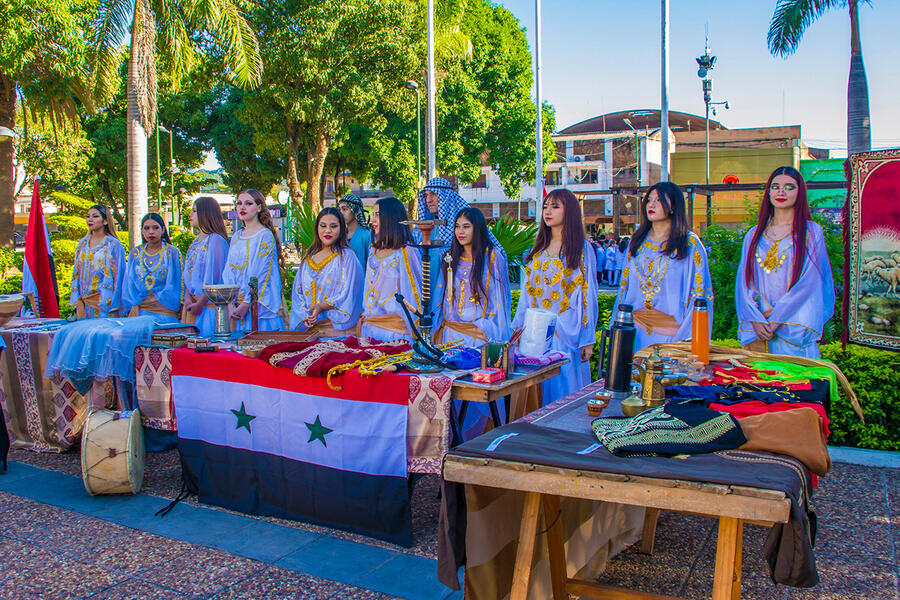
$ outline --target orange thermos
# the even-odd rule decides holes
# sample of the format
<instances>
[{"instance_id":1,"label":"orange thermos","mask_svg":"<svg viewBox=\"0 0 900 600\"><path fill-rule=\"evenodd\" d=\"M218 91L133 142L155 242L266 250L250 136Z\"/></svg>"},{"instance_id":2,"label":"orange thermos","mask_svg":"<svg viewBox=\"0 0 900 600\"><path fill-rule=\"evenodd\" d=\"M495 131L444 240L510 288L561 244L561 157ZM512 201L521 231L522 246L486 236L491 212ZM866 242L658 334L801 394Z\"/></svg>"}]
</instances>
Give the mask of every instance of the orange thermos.
<instances>
[{"instance_id":1,"label":"orange thermos","mask_svg":"<svg viewBox=\"0 0 900 600\"><path fill-rule=\"evenodd\" d=\"M710 342L709 335L709 315L708 302L706 298L695 298L692 316L692 353L698 361L705 365L709 363L709 346Z\"/></svg>"}]
</instances>

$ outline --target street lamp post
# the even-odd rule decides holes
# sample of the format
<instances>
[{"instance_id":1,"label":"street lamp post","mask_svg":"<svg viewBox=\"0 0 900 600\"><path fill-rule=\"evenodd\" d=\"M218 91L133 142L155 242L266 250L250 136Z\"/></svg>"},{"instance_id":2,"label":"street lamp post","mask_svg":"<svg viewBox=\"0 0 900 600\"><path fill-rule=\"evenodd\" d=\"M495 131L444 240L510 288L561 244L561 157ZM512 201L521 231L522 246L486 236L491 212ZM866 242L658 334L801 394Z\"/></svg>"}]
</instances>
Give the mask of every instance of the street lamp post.
<instances>
[{"instance_id":1,"label":"street lamp post","mask_svg":"<svg viewBox=\"0 0 900 600\"><path fill-rule=\"evenodd\" d=\"M709 41L707 35L704 55L695 59L699 67L697 74L701 78L705 107L705 182L708 187L710 180L710 155L709 122L710 112L716 114L715 106L722 105L728 110L729 106L728 101L712 102L712 80L709 76L709 72L715 67L717 57L710 54ZM708 190L706 190L707 207L706 222L708 227L712 222L712 202Z\"/></svg>"},{"instance_id":2,"label":"street lamp post","mask_svg":"<svg viewBox=\"0 0 900 600\"><path fill-rule=\"evenodd\" d=\"M407 80L404 85L407 89L415 91L417 104L417 175L416 179L417 185L422 176L421 165L421 122L420 99L420 94L418 82L411 80Z\"/></svg>"},{"instance_id":3,"label":"street lamp post","mask_svg":"<svg viewBox=\"0 0 900 600\"><path fill-rule=\"evenodd\" d=\"M176 224L181 224L175 215L176 205L174 182L174 175L177 170L175 166L173 147L173 132L162 125L158 125L157 132L157 165L159 170L159 144L158 135L159 131L169 134L169 140L170 162L168 171L170 175L170 193L172 198L173 220Z\"/></svg>"}]
</instances>

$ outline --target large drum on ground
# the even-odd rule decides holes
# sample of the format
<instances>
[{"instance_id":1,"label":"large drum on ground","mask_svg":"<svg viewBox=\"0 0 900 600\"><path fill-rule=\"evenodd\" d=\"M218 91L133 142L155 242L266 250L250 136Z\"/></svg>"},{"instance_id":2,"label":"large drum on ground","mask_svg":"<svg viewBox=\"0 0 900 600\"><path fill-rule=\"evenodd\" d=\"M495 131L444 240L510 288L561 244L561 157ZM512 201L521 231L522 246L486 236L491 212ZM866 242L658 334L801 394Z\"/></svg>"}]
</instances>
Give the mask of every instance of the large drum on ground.
<instances>
[{"instance_id":1,"label":"large drum on ground","mask_svg":"<svg viewBox=\"0 0 900 600\"><path fill-rule=\"evenodd\" d=\"M145 459L145 448L140 414L139 410L127 411L93 410L88 414L83 431L81 449L81 460L84 485L90 495L116 494L138 494L142 484Z\"/></svg>"}]
</instances>

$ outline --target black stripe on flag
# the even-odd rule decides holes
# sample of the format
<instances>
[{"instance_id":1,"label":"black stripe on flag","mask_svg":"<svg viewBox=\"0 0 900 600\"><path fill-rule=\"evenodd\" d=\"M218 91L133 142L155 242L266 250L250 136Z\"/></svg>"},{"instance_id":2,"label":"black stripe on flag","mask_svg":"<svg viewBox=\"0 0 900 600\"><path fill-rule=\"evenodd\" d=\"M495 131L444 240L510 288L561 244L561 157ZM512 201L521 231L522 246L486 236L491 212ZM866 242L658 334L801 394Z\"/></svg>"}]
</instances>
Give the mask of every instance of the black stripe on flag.
<instances>
[{"instance_id":1,"label":"black stripe on flag","mask_svg":"<svg viewBox=\"0 0 900 600\"><path fill-rule=\"evenodd\" d=\"M412 545L411 511L406 477L372 475L320 466L266 453L237 449L201 441L178 438L178 445L186 482L196 481L200 502L250 514L265 515L308 522L362 534L404 546Z\"/></svg>"}]
</instances>

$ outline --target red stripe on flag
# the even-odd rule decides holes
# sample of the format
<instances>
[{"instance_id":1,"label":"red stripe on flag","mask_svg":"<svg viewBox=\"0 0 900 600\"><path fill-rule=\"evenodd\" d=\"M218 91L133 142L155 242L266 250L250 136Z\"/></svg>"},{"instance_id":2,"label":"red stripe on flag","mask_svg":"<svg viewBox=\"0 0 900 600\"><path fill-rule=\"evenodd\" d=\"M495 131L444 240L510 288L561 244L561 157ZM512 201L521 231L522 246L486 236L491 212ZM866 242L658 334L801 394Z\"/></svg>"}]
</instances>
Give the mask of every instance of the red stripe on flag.
<instances>
[{"instance_id":1,"label":"red stripe on flag","mask_svg":"<svg viewBox=\"0 0 900 600\"><path fill-rule=\"evenodd\" d=\"M39 182L35 179L31 206L26 236L26 243L24 259L28 266L26 272L30 274L37 292L37 300L40 316L47 318L60 318L59 309L54 282L55 274L51 267L50 254L46 225L39 193Z\"/></svg>"},{"instance_id":2,"label":"red stripe on flag","mask_svg":"<svg viewBox=\"0 0 900 600\"><path fill-rule=\"evenodd\" d=\"M335 384L343 387L339 392L328 387L324 378L300 377L288 369L275 367L261 360L247 357L235 352L225 351L210 353L198 353L188 349L175 349L170 351L172 366L172 376L188 376L253 385L305 394L359 401L404 405L408 403L409 375L387 373L376 376L362 376L355 370L349 371L331 380Z\"/></svg>"}]
</instances>

